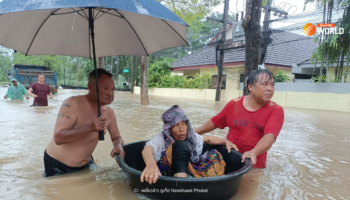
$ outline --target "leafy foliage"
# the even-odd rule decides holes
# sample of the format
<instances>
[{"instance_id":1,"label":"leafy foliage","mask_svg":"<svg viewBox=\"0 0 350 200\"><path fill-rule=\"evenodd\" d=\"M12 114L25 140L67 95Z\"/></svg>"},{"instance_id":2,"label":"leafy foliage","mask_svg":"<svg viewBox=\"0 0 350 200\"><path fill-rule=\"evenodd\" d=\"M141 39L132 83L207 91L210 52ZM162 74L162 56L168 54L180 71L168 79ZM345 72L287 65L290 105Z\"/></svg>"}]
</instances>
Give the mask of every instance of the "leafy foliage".
<instances>
[{"instance_id":1,"label":"leafy foliage","mask_svg":"<svg viewBox=\"0 0 350 200\"><path fill-rule=\"evenodd\" d=\"M192 25L192 21L193 22L199 18L200 19L209 14L214 6L218 5L221 1L219 0L157 0L161 3L190 25Z\"/></svg>"},{"instance_id":2,"label":"leafy foliage","mask_svg":"<svg viewBox=\"0 0 350 200\"><path fill-rule=\"evenodd\" d=\"M10 58L11 57L5 56L4 56L0 54L0 82L9 81L7 80L7 76L6 72L11 69L11 66L12 62Z\"/></svg>"},{"instance_id":3,"label":"leafy foliage","mask_svg":"<svg viewBox=\"0 0 350 200\"><path fill-rule=\"evenodd\" d=\"M211 82L211 75L209 72L205 72L201 75L197 74L193 78L189 78L185 76L184 77L176 75L172 76L170 70L170 64L171 60L165 60L158 61L150 65L149 72L148 86L151 88L153 87L158 88L179 88L202 89L209 89L212 83Z\"/></svg>"},{"instance_id":4,"label":"leafy foliage","mask_svg":"<svg viewBox=\"0 0 350 200\"><path fill-rule=\"evenodd\" d=\"M286 72L282 70L279 70L274 76L274 81L277 82L290 82L291 80L288 76Z\"/></svg>"},{"instance_id":5,"label":"leafy foliage","mask_svg":"<svg viewBox=\"0 0 350 200\"><path fill-rule=\"evenodd\" d=\"M341 82L344 75L344 82L346 81L347 73L343 73L344 62L350 61L350 0L337 0L339 1L327 0L323 1L317 0L317 1L324 6L328 3L328 12L332 13L331 11L333 8L333 4L336 4L344 10L343 14L342 19L337 25L338 28L343 28L345 33L341 35L335 34L331 34L326 37L315 51L311 59L314 63L319 62L317 63L323 62L325 66L335 66L335 82ZM316 0L307 0L306 3L316 1ZM331 14L327 14L327 21L330 18ZM321 40L317 37L316 42L318 42ZM349 66L346 64L346 68ZM317 79L323 80L319 78Z\"/></svg>"}]
</instances>

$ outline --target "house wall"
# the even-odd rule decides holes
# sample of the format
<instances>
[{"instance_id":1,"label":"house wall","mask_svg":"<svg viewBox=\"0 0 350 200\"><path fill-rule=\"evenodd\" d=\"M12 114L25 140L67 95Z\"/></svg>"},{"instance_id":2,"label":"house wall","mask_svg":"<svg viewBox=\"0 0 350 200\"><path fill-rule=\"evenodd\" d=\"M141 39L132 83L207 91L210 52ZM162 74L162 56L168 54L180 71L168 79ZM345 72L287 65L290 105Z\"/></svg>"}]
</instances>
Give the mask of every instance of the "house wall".
<instances>
[{"instance_id":1,"label":"house wall","mask_svg":"<svg viewBox=\"0 0 350 200\"><path fill-rule=\"evenodd\" d=\"M175 71L173 72L172 70L171 75L172 76L176 76L174 75L183 76L184 73L183 72L179 72Z\"/></svg>"},{"instance_id":2,"label":"house wall","mask_svg":"<svg viewBox=\"0 0 350 200\"><path fill-rule=\"evenodd\" d=\"M239 84L240 74L244 74L244 66L229 66L224 68L223 74L226 75L226 90L238 90L239 86ZM217 75L218 73L218 69L215 67L211 68L206 68L200 69L200 74L203 74L203 72L208 72L212 74L213 75Z\"/></svg>"},{"instance_id":3,"label":"house wall","mask_svg":"<svg viewBox=\"0 0 350 200\"><path fill-rule=\"evenodd\" d=\"M302 108L312 109L329 110L339 111L346 112L350 112L350 94L323 93L302 92L280 91L275 91L273 98L271 100L282 106ZM149 88L148 93L150 95L169 97L196 99L215 101L215 89L185 89L163 88ZM221 101L227 102L234 98L242 96L242 90L222 90L221 97ZM134 95L140 95L140 87L134 87Z\"/></svg>"},{"instance_id":4,"label":"house wall","mask_svg":"<svg viewBox=\"0 0 350 200\"><path fill-rule=\"evenodd\" d=\"M333 67L329 67L328 69L327 76L328 80L334 80L335 78L335 68ZM347 79L346 83L350 83L350 65L348 68L348 72ZM344 65L343 69L343 73L347 72L346 71L346 67ZM342 83L344 83L344 77L343 75L341 82Z\"/></svg>"},{"instance_id":5,"label":"house wall","mask_svg":"<svg viewBox=\"0 0 350 200\"><path fill-rule=\"evenodd\" d=\"M226 40L232 39L232 34L233 30L231 26L228 26L228 29L226 33Z\"/></svg>"},{"instance_id":6,"label":"house wall","mask_svg":"<svg viewBox=\"0 0 350 200\"><path fill-rule=\"evenodd\" d=\"M184 70L183 72L183 76L195 76L196 73L200 74L200 69L196 69L192 70Z\"/></svg>"},{"instance_id":7,"label":"house wall","mask_svg":"<svg viewBox=\"0 0 350 200\"><path fill-rule=\"evenodd\" d=\"M291 81L289 82L292 82L294 77L294 74L292 74L292 68L288 69L289 68L283 69L282 69L274 67L265 67L265 68L273 73L273 75L276 75L277 72L281 70L285 71L287 76L289 77Z\"/></svg>"}]
</instances>

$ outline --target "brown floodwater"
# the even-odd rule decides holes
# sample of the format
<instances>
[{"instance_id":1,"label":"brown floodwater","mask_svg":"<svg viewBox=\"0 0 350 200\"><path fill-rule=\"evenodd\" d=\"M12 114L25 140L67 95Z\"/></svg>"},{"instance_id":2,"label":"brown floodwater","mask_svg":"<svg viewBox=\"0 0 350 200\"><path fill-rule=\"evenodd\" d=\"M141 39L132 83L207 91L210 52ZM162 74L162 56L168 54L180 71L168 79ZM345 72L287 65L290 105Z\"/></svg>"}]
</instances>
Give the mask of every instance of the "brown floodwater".
<instances>
[{"instance_id":1,"label":"brown floodwater","mask_svg":"<svg viewBox=\"0 0 350 200\"><path fill-rule=\"evenodd\" d=\"M107 199L120 200L129 199L134 200L147 198L136 194L130 189L123 177L122 171L109 154L112 148L112 143L107 135L106 140L99 143L93 154L97 167L70 174L48 178L42 177L43 169L43 153L52 136L57 114L63 100L70 96L86 94L85 90L60 90L49 103L49 107L30 107L32 100L21 102L12 102L1 98L0 103L0 199L31 199L35 200L48 199ZM268 153L267 168L262 170L253 169L243 176L237 195L231 199L250 199L350 199L350 131L350 113L329 111L289 108L285 108L285 121L281 132L275 143ZM221 110L227 102L220 102L150 96L150 106L140 106L140 96L131 94L127 92L115 92L115 102L111 106L116 114L120 130L125 143L149 139L162 129L161 114L172 105L177 104L181 106L189 118L194 128L198 127ZM228 130L214 130L211 135L225 137ZM5 95L7 88L0 88L0 96Z\"/></svg>"}]
</instances>

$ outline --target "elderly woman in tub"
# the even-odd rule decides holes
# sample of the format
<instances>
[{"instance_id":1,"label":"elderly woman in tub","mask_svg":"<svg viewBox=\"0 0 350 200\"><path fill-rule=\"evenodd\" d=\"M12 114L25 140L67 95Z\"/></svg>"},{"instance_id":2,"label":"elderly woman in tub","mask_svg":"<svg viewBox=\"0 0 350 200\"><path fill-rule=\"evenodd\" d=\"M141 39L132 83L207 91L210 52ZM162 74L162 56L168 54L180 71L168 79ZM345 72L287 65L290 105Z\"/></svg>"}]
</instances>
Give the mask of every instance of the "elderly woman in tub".
<instances>
[{"instance_id":1,"label":"elderly woman in tub","mask_svg":"<svg viewBox=\"0 0 350 200\"><path fill-rule=\"evenodd\" d=\"M186 178L189 177L205 177L220 176L224 174L225 163L220 153L214 149L206 151L203 144L216 145L226 145L229 153L233 147L238 152L238 148L234 144L227 140L211 136L201 136L194 132L188 119L180 107L175 105L163 113L161 117L164 123L162 132L155 135L151 140L147 142L142 153L143 158L146 166L141 176L141 182L145 181L151 184L156 182L159 176L170 176Z\"/></svg>"}]
</instances>

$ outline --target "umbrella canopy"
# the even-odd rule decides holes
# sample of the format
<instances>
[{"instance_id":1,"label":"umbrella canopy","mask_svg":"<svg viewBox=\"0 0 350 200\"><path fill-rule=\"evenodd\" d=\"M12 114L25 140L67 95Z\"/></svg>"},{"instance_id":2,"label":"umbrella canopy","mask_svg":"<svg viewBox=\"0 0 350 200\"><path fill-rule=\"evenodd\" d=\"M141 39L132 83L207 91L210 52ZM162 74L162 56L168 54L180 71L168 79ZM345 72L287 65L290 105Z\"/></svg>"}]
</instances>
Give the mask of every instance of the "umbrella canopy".
<instances>
[{"instance_id":1,"label":"umbrella canopy","mask_svg":"<svg viewBox=\"0 0 350 200\"><path fill-rule=\"evenodd\" d=\"M161 50L178 46L188 45L187 40L187 24L164 6L155 0L37 0L2 0L0 4L0 45L14 49L27 55L61 55L85 57L92 59L93 57L92 44L89 27L89 8L93 8L92 12L94 23L95 31L96 56L99 57L117 55L148 55Z\"/></svg>"},{"instance_id":2,"label":"umbrella canopy","mask_svg":"<svg viewBox=\"0 0 350 200\"><path fill-rule=\"evenodd\" d=\"M94 60L94 67L96 68L96 57L100 57L116 55L148 55L157 51L178 46L188 45L187 40L187 24L168 9L155 0L43 0L0 0L0 45L14 49L28 55L61 55L86 57ZM99 97L99 90L97 89L98 116L101 116ZM104 133L102 129L99 133L99 139L104 141ZM98 89L97 72L95 69L96 85Z\"/></svg>"}]
</instances>

